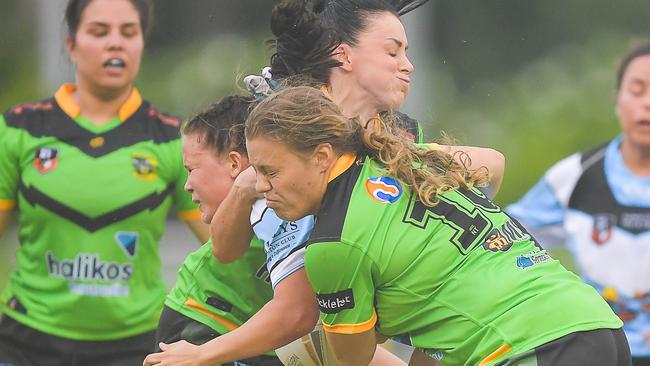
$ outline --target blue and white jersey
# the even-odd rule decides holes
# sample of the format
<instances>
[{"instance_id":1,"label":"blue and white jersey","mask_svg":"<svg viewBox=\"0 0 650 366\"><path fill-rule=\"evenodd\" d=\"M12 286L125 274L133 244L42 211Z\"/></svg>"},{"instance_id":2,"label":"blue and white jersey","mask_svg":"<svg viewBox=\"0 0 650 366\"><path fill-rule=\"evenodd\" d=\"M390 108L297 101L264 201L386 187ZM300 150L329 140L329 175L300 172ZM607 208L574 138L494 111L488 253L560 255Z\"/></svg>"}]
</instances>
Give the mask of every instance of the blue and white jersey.
<instances>
[{"instance_id":1,"label":"blue and white jersey","mask_svg":"<svg viewBox=\"0 0 650 366\"><path fill-rule=\"evenodd\" d=\"M532 189L519 201L507 207L506 211L521 222L544 246L567 245L584 280L599 291L625 323L624 328L634 357L650 356L650 350L643 338L643 332L650 332L650 178L638 177L627 169L620 152L621 136L606 145L584 154L575 154L556 163Z\"/></svg>"},{"instance_id":2,"label":"blue and white jersey","mask_svg":"<svg viewBox=\"0 0 650 366\"><path fill-rule=\"evenodd\" d=\"M251 214L251 223L254 233L264 244L264 248L267 255L267 266L273 288L285 278L300 269L304 267L304 258L305 244L310 235L314 225L314 217L310 215L299 220L295 221L286 221L279 218L272 209L266 207L266 199L259 199L253 206Z\"/></svg>"}]
</instances>

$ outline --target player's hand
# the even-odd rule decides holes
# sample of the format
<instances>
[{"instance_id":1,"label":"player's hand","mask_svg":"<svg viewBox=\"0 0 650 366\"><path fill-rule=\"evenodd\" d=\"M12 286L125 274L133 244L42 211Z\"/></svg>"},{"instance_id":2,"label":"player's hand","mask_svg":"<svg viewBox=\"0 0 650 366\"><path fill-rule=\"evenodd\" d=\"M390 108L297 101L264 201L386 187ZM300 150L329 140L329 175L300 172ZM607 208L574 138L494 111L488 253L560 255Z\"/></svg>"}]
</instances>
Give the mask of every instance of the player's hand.
<instances>
[{"instance_id":1,"label":"player's hand","mask_svg":"<svg viewBox=\"0 0 650 366\"><path fill-rule=\"evenodd\" d=\"M199 346L194 345L183 340L169 344L162 343L158 344L163 352L149 354L145 359L142 366L151 366L155 365L160 366L201 366L199 359Z\"/></svg>"},{"instance_id":2,"label":"player's hand","mask_svg":"<svg viewBox=\"0 0 650 366\"><path fill-rule=\"evenodd\" d=\"M255 189L256 183L256 173L253 167L251 166L241 172L236 178L233 184L233 188L237 189L248 198L253 202L260 198L263 198L263 194L259 194Z\"/></svg>"}]
</instances>

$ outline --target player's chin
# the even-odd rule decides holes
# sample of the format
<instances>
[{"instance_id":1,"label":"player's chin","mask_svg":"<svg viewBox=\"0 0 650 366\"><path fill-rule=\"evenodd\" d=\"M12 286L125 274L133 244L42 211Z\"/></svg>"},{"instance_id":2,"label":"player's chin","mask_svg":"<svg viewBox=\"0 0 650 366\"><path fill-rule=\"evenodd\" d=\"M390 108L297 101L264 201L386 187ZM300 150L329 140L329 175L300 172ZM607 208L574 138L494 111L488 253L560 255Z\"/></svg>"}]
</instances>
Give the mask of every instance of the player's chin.
<instances>
[{"instance_id":1,"label":"player's chin","mask_svg":"<svg viewBox=\"0 0 650 366\"><path fill-rule=\"evenodd\" d=\"M392 111L399 110L404 102L408 93L402 92L396 92L385 104L385 110Z\"/></svg>"},{"instance_id":2,"label":"player's chin","mask_svg":"<svg viewBox=\"0 0 650 366\"><path fill-rule=\"evenodd\" d=\"M201 221L206 224L210 224L212 220L215 213L215 211L214 210L210 210L206 208L202 205L200 209L201 215Z\"/></svg>"},{"instance_id":3,"label":"player's chin","mask_svg":"<svg viewBox=\"0 0 650 366\"><path fill-rule=\"evenodd\" d=\"M289 210L285 210L281 208L274 209L274 210L277 216L283 220L288 221L295 221L303 217L305 216L299 216L298 215L295 211Z\"/></svg>"}]
</instances>

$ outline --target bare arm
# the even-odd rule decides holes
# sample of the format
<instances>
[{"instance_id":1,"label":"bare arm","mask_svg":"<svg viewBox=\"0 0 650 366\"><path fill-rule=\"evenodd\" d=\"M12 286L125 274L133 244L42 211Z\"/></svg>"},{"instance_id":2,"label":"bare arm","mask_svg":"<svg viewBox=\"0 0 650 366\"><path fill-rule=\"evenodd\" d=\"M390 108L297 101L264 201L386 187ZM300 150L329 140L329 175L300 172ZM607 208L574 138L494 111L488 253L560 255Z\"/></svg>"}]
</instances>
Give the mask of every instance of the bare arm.
<instances>
[{"instance_id":1,"label":"bare arm","mask_svg":"<svg viewBox=\"0 0 650 366\"><path fill-rule=\"evenodd\" d=\"M374 328L364 332L355 334L342 334L327 332L327 339L338 361L341 366L354 366L369 365L377 348L377 340Z\"/></svg>"},{"instance_id":2,"label":"bare arm","mask_svg":"<svg viewBox=\"0 0 650 366\"><path fill-rule=\"evenodd\" d=\"M0 238L3 236L6 230L7 226L11 219L11 217L12 211L8 210L0 210Z\"/></svg>"},{"instance_id":3,"label":"bare arm","mask_svg":"<svg viewBox=\"0 0 650 366\"><path fill-rule=\"evenodd\" d=\"M492 199L498 192L503 179L505 168L505 156L500 152L491 148L487 148L468 146L457 146L441 145L444 150L453 155L458 152L463 152L467 154L471 161L470 169L477 169L485 166L488 170L490 175L489 193L489 198Z\"/></svg>"},{"instance_id":4,"label":"bare arm","mask_svg":"<svg viewBox=\"0 0 650 366\"><path fill-rule=\"evenodd\" d=\"M305 271L301 269L287 277L276 286L274 298L244 324L240 327L224 335L218 337L200 346L195 346L183 341L161 347L165 352L148 355L143 365L155 365L161 362L172 365L210 365L230 362L256 356L283 346L313 330L318 318L318 308L313 290L307 279Z\"/></svg>"},{"instance_id":5,"label":"bare arm","mask_svg":"<svg viewBox=\"0 0 650 366\"><path fill-rule=\"evenodd\" d=\"M429 357L420 350L416 349L413 353L409 362L408 366L442 366L442 363L433 359Z\"/></svg>"},{"instance_id":6,"label":"bare arm","mask_svg":"<svg viewBox=\"0 0 650 366\"><path fill-rule=\"evenodd\" d=\"M241 173L236 179L231 189L217 210L210 225L210 233L212 237L212 251L214 256L222 263L229 263L241 257L249 247L253 232L250 222L250 217L252 205L259 197L255 189L255 172L251 166Z\"/></svg>"},{"instance_id":7,"label":"bare arm","mask_svg":"<svg viewBox=\"0 0 650 366\"><path fill-rule=\"evenodd\" d=\"M406 363L399 358L395 355L387 350L379 346L377 346L372 360L368 366L406 366Z\"/></svg>"}]
</instances>

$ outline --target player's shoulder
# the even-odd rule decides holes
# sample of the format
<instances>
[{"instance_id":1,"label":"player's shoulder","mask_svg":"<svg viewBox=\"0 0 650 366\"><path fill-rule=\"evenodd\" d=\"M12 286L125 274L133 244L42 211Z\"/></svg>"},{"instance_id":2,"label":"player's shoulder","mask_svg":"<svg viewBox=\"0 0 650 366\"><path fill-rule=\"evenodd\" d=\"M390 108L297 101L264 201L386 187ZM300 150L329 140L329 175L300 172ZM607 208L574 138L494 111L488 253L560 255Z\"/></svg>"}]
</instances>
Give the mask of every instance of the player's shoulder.
<instances>
[{"instance_id":1,"label":"player's shoulder","mask_svg":"<svg viewBox=\"0 0 650 366\"><path fill-rule=\"evenodd\" d=\"M130 119L136 119L143 129L146 129L151 135L155 142L164 142L180 138L181 124L181 120L180 118L162 111L151 104L150 102L144 100L138 109L127 121Z\"/></svg>"},{"instance_id":2,"label":"player's shoulder","mask_svg":"<svg viewBox=\"0 0 650 366\"><path fill-rule=\"evenodd\" d=\"M39 101L27 102L18 104L10 108L3 113L3 117L5 122L8 126L20 129L25 129L44 128L43 121L49 118L55 118L61 115L56 113L59 110L53 96Z\"/></svg>"},{"instance_id":3,"label":"player's shoulder","mask_svg":"<svg viewBox=\"0 0 650 366\"><path fill-rule=\"evenodd\" d=\"M609 142L583 152L576 152L558 161L547 171L546 175L547 179L557 179L561 180L567 177L578 177L591 168L605 157L605 156Z\"/></svg>"}]
</instances>

